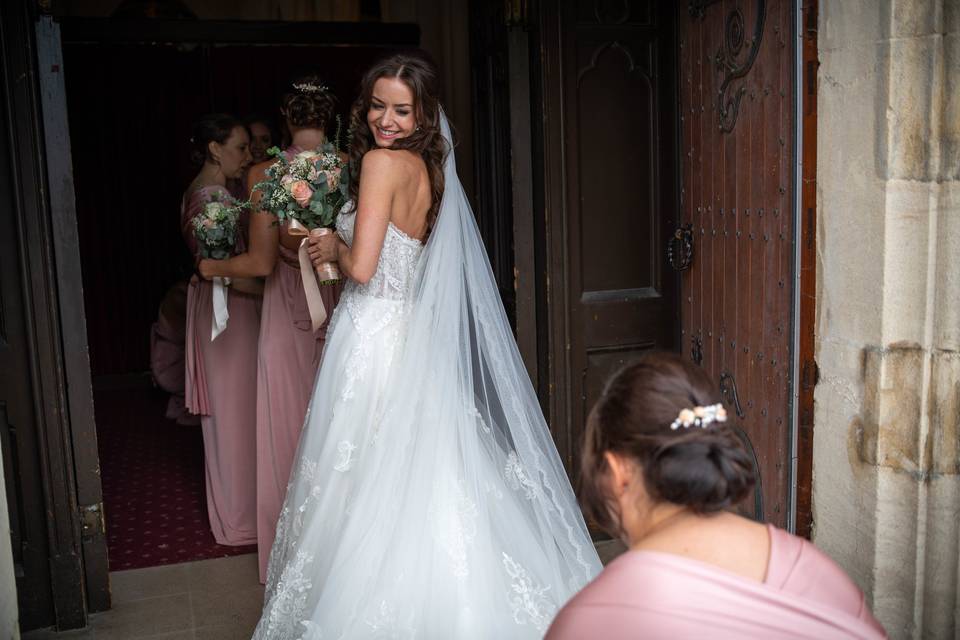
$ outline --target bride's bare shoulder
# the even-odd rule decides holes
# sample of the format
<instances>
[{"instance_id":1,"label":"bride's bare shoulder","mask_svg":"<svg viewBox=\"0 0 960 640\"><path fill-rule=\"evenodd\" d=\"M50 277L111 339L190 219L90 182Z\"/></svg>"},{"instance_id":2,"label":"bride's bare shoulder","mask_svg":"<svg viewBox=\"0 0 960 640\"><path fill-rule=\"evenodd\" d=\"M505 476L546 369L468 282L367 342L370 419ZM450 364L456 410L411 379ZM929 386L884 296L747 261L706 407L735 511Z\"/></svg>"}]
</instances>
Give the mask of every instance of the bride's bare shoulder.
<instances>
[{"instance_id":1,"label":"bride's bare shoulder","mask_svg":"<svg viewBox=\"0 0 960 640\"><path fill-rule=\"evenodd\" d=\"M363 157L361 167L361 179L376 177L377 180L403 179L404 181L421 169L423 162L419 155L413 152L405 150L394 150L378 148L368 151Z\"/></svg>"}]
</instances>

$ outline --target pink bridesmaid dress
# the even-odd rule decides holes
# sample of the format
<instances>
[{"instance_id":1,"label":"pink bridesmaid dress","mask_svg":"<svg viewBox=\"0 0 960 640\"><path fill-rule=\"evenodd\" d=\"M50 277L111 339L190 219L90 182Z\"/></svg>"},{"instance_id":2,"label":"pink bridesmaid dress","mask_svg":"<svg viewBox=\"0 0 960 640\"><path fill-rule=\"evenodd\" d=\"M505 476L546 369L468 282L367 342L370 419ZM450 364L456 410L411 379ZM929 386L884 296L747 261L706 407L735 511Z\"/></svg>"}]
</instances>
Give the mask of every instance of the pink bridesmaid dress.
<instances>
[{"instance_id":1,"label":"pink bridesmaid dress","mask_svg":"<svg viewBox=\"0 0 960 640\"><path fill-rule=\"evenodd\" d=\"M273 272L267 278L264 292L259 345L259 360L257 378L257 525L260 580L265 583L268 560L293 461L325 342L326 324L313 333L296 253L280 245L280 255ZM337 284L319 287L329 317L338 299L341 287Z\"/></svg>"},{"instance_id":2,"label":"pink bridesmaid dress","mask_svg":"<svg viewBox=\"0 0 960 640\"><path fill-rule=\"evenodd\" d=\"M586 640L600 637L605 640L706 638L721 640L788 638L819 640L836 639L879 640L887 635L872 614L861 591L832 560L807 541L768 525L771 546L766 578L761 584L714 566L672 554L648 551L628 551L609 564L601 574L563 607L547 633L546 640Z\"/></svg>"},{"instance_id":3,"label":"pink bridesmaid dress","mask_svg":"<svg viewBox=\"0 0 960 640\"><path fill-rule=\"evenodd\" d=\"M190 282L187 299L186 356L185 394L187 409L200 416L204 443L207 502L211 529L217 544L235 546L252 544L257 541L256 500L256 390L257 344L260 326L259 314L260 298L229 289L227 299L229 317L226 329L211 342L213 284L194 276ZM209 186L196 190L182 205L181 227L185 240L196 256L197 246L190 222L217 193L221 200L232 197L223 187Z\"/></svg>"}]
</instances>

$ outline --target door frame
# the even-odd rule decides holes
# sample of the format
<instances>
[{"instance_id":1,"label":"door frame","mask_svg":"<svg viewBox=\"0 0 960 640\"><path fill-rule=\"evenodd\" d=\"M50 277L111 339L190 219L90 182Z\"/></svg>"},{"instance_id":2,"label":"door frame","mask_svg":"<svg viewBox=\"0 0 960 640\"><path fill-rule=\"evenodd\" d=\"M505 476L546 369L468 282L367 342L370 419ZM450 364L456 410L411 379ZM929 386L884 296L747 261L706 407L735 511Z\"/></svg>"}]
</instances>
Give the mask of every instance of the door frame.
<instances>
[{"instance_id":1,"label":"door frame","mask_svg":"<svg viewBox=\"0 0 960 640\"><path fill-rule=\"evenodd\" d=\"M45 14L36 23L38 69L42 111L53 250L55 257L62 339L73 457L75 462L77 509L80 520L86 603L88 613L110 609L110 596L105 526L84 301L75 200L71 144L68 123L59 25Z\"/></svg>"},{"instance_id":2,"label":"door frame","mask_svg":"<svg viewBox=\"0 0 960 640\"><path fill-rule=\"evenodd\" d=\"M28 329L27 343L35 424L23 426L34 428L37 446L33 459L20 462L39 466L46 517L48 576L23 576L23 580L48 581L52 599L50 608L26 622L26 626L56 625L60 630L85 627L87 613L83 583L81 525L77 504L71 410L83 410L83 389L71 388L71 376L87 352L76 350L85 347L85 335L80 344L63 333L64 321L75 317L69 308L62 308L60 298L68 287L60 279L55 238L65 231L56 228L53 216L54 200L47 172L48 161L35 28L38 16L36 3L20 0L0 5L3 71L7 108L10 161L13 167L16 208L14 215L19 229L20 275L23 285L25 318Z\"/></svg>"},{"instance_id":3,"label":"door frame","mask_svg":"<svg viewBox=\"0 0 960 640\"><path fill-rule=\"evenodd\" d=\"M812 500L814 417L814 392L819 376L815 355L816 302L817 298L817 186L816 177L817 173L818 33L818 18L819 0L798 0L795 39L800 50L797 56L797 112L800 170L798 188L799 200L795 223L799 225L795 237L800 239L798 250L797 298L795 321L797 336L795 342L796 356L794 392L795 406L793 413L794 424L793 507L789 514L793 516L793 532L809 540L813 530Z\"/></svg>"}]
</instances>

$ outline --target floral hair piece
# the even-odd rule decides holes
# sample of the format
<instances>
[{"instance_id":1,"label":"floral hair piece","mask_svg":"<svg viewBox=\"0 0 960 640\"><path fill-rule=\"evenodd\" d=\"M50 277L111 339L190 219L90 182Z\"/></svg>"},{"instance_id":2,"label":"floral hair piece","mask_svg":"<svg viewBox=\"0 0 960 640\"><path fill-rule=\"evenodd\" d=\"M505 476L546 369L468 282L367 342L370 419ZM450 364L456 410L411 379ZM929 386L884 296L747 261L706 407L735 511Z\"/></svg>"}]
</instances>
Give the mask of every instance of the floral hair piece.
<instances>
[{"instance_id":1,"label":"floral hair piece","mask_svg":"<svg viewBox=\"0 0 960 640\"><path fill-rule=\"evenodd\" d=\"M325 85L309 83L293 83L293 88L304 94L321 93L328 91L328 89Z\"/></svg>"},{"instance_id":2,"label":"floral hair piece","mask_svg":"<svg viewBox=\"0 0 960 640\"><path fill-rule=\"evenodd\" d=\"M721 403L704 407L698 405L692 409L686 409L681 410L676 420L671 423L670 430L676 430L682 427L687 428L694 426L705 429L714 422L722 423L727 421L727 412Z\"/></svg>"}]
</instances>

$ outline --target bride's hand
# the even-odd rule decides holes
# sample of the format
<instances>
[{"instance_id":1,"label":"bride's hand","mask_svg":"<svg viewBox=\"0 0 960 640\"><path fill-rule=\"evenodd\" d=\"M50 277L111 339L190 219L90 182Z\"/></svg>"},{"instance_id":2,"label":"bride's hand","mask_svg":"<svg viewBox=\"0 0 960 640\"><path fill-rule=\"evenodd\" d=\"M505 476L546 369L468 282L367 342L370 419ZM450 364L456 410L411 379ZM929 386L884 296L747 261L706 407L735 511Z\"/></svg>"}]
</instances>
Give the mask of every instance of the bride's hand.
<instances>
[{"instance_id":1,"label":"bride's hand","mask_svg":"<svg viewBox=\"0 0 960 640\"><path fill-rule=\"evenodd\" d=\"M322 264L337 261L338 251L339 236L334 233L319 236L311 235L308 242L308 252L312 262L316 267Z\"/></svg>"}]
</instances>

